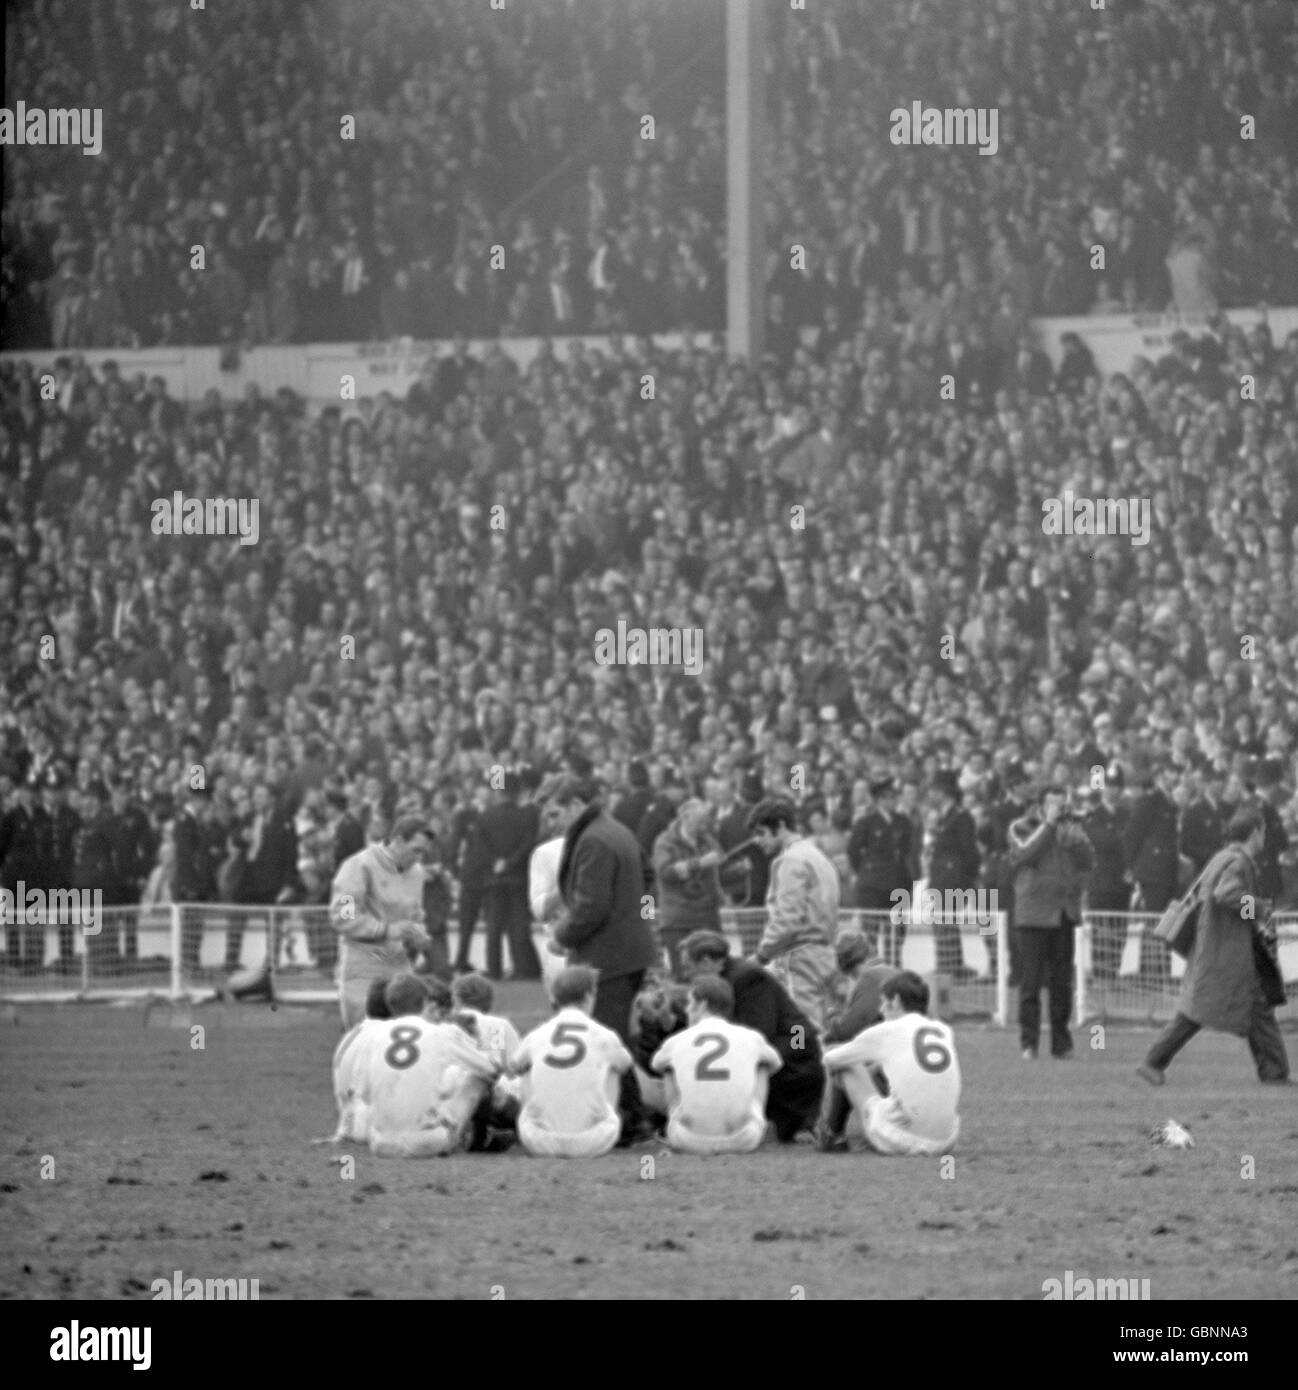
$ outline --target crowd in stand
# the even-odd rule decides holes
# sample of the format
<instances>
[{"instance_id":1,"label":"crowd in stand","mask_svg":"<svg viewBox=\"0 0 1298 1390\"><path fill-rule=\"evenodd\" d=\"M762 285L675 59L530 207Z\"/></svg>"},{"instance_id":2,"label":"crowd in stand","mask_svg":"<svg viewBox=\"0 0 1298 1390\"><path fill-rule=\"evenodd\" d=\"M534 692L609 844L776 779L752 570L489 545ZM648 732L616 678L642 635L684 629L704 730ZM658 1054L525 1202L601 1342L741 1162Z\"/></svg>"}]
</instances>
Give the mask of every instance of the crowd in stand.
<instances>
[{"instance_id":1,"label":"crowd in stand","mask_svg":"<svg viewBox=\"0 0 1298 1390\"><path fill-rule=\"evenodd\" d=\"M325 9L270 0L229 0L206 13L160 0L117 0L83 11L65 0L33 0L13 14L6 86L33 106L102 108L104 152L9 145L4 155L3 289L7 342L24 347L285 343L346 339L720 328L724 311L724 7L646 0L594 5L524 0L499 10L475 0L423 5L377 0ZM769 17L768 282L777 325L855 329L867 289L903 299L939 289L944 322L988 300L1006 316L1298 303L1298 14L1287 0L1182 0L1092 7L1063 0L976 6L961 0L834 0L798 10L772 2ZM914 103L987 108L998 112L998 152L892 145L890 111ZM805 247L806 269L791 269L791 246Z\"/></svg>"},{"instance_id":2,"label":"crowd in stand","mask_svg":"<svg viewBox=\"0 0 1298 1390\"><path fill-rule=\"evenodd\" d=\"M6 148L3 271L8 345L320 339L402 331L614 329L606 349L546 344L524 367L496 344L474 354L461 335L407 393L312 412L290 392L177 402L161 381L64 355L49 399L30 364L0 364L0 887L98 886L106 901L322 902L339 860L415 809L439 830L430 919L483 911L500 855L484 853L480 817L547 769L590 771L649 853L689 798L707 803L724 849L743 839L744 812L762 792L789 791L861 906L924 875L955 887L1004 885L1005 830L1033 784L1066 784L1097 843L1092 906L1158 905L1218 841L1228 808L1265 802L1267 895L1292 904L1298 685L1298 341L1211 315L1208 328L1106 380L1075 336L1054 365L1027 328L1031 312L1083 310L1107 295L1155 308L1192 282L1201 302L1295 301L1294 170L1274 132L1295 130L1294 9L1279 4L982 7L941 0L772 10L772 227L810 249L805 275L773 252L767 355L744 365L698 334L671 348L643 334L720 316L720 58L711 9L644 0L618 7L349 4L329 26L309 7L231 2L206 15L166 5L32 5L10 58L40 75L25 99L65 105L78 69L105 115L105 154ZM1003 115L998 157L887 144L887 109L947 88L961 104L996 104ZM184 496L258 499L260 538L154 534L153 502ZM596 633L619 626L700 630L703 670L598 662ZM1149 502L1148 537L1047 534L1042 505L1066 495ZM1112 248L1107 272L1076 275L1078 249L1096 235ZM725 882L733 902L761 902L763 864ZM352 91L358 140L333 139L341 113L323 94ZM485 248L503 238L512 280L485 277ZM110 305L88 330L69 305L106 294ZM204 279L184 269L192 240L210 248ZM1239 107L1257 115L1258 141L1239 142Z\"/></svg>"},{"instance_id":3,"label":"crowd in stand","mask_svg":"<svg viewBox=\"0 0 1298 1390\"><path fill-rule=\"evenodd\" d=\"M1115 767L1181 809L1152 818L1176 845L1140 887L1148 906L1209 851L1222 808L1256 795L1272 805L1272 890L1285 899L1298 715L1298 457L1298 343L1217 321L1161 359L1101 381L1076 343L1057 369L1020 334L1011 355L982 354L982 388L940 401L935 367L962 344L950 336L935 357L924 347L923 302L873 298L870 327L746 367L707 343L666 350L645 339L613 339L608 351L544 348L523 372L496 347L475 359L463 344L431 366L403 403L383 397L310 415L290 394L180 405L154 382L62 361L51 401L28 365L5 366L0 639L8 652L0 768L7 812L3 881L22 877L27 849L13 850L14 806L65 801L92 826L107 794L132 811L121 891L134 895L152 858L174 864L164 891L182 900L322 899L339 855L413 807L434 816L448 873L461 876L473 806L491 798L491 770L587 764L616 798L635 760L660 798L655 835L687 793L704 795L724 818L743 789L792 790L861 890L847 837L873 807L870 784L896 778L895 812L911 818L902 886L923 866L925 806L935 780L948 773L979 828L979 882L994 883L1017 776L1095 791ZM184 494L260 499L261 539L153 534L151 503ZM1043 530L1043 501L1064 493L1151 500L1149 535L1054 535ZM596 634L619 625L701 630L704 669L598 662ZM101 881L85 837L64 835L64 857L38 872ZM1122 872L1140 884L1142 846L1124 840ZM1211 825L1192 849L1190 802ZM1256 378L1256 399L1241 398L1241 376Z\"/></svg>"}]
</instances>

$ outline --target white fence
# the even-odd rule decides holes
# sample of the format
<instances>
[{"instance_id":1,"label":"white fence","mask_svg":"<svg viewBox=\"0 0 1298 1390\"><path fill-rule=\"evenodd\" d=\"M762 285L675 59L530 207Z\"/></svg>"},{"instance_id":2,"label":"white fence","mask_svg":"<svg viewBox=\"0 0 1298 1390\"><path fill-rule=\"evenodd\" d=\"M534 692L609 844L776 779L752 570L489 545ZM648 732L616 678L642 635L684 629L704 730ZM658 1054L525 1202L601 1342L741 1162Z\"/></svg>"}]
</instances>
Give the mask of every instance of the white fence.
<instances>
[{"instance_id":1,"label":"white fence","mask_svg":"<svg viewBox=\"0 0 1298 1390\"><path fill-rule=\"evenodd\" d=\"M270 964L277 996L289 1003L332 1001L338 942L324 906L259 907L185 904L148 908L104 908L98 933L52 922L4 926L6 954L0 959L0 999L17 1002L198 997L222 985L232 971ZM864 930L880 955L928 978L935 988L935 1011L957 1018L988 1018L1002 1025L1011 1021L1016 1002L1011 977L1013 954L1003 913L988 927L953 919L894 923L887 912L842 911L839 927ZM1077 935L1074 1019L1157 1024L1171 1017L1185 964L1151 938L1156 914L1087 914ZM1278 1018L1298 1025L1298 912L1277 913L1281 968L1290 995ZM751 955L766 923L764 909L723 909L722 926L737 954ZM485 932L474 935L469 962L482 969L485 959Z\"/></svg>"}]
</instances>

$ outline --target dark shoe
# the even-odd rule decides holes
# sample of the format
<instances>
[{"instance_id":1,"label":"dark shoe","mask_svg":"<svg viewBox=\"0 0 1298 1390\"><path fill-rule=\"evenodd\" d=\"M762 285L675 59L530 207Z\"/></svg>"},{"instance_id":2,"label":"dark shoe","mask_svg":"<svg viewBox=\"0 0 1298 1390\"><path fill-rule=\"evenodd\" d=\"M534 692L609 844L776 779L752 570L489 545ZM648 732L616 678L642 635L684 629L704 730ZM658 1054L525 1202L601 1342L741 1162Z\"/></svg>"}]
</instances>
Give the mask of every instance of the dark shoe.
<instances>
[{"instance_id":1,"label":"dark shoe","mask_svg":"<svg viewBox=\"0 0 1298 1390\"><path fill-rule=\"evenodd\" d=\"M624 1124L616 1148L625 1148L651 1140L656 1141L658 1137L656 1129L653 1124L646 1120L640 1120Z\"/></svg>"},{"instance_id":2,"label":"dark shoe","mask_svg":"<svg viewBox=\"0 0 1298 1390\"><path fill-rule=\"evenodd\" d=\"M1064 1061L1073 1060L1074 1056L1074 1050L1071 1046L1065 1050L1059 1051L1052 1051L1052 1056L1055 1060Z\"/></svg>"},{"instance_id":3,"label":"dark shoe","mask_svg":"<svg viewBox=\"0 0 1298 1390\"><path fill-rule=\"evenodd\" d=\"M1165 1072L1153 1066L1147 1062L1142 1062L1136 1069L1137 1074L1148 1083L1154 1086L1161 1086L1165 1084Z\"/></svg>"}]
</instances>

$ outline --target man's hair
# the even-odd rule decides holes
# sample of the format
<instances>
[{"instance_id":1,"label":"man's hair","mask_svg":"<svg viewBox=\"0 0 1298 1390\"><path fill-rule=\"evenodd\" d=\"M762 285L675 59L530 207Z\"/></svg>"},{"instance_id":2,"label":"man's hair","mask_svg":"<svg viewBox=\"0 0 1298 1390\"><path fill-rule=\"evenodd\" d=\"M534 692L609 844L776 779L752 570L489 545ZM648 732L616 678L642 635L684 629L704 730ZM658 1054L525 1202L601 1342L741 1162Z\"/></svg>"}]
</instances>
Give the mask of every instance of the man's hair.
<instances>
[{"instance_id":1,"label":"man's hair","mask_svg":"<svg viewBox=\"0 0 1298 1390\"><path fill-rule=\"evenodd\" d=\"M797 814L792 802L784 798L777 797L763 800L754 807L748 815L746 825L750 833L762 829L777 830L781 824L791 830L795 828L797 823Z\"/></svg>"},{"instance_id":2,"label":"man's hair","mask_svg":"<svg viewBox=\"0 0 1298 1390\"><path fill-rule=\"evenodd\" d=\"M406 842L420 835L426 835L431 841L436 839L435 832L422 816L414 815L404 815L394 820L387 837L388 842L398 841Z\"/></svg>"},{"instance_id":3,"label":"man's hair","mask_svg":"<svg viewBox=\"0 0 1298 1390\"><path fill-rule=\"evenodd\" d=\"M1265 827L1265 819L1260 809L1255 806L1245 806L1236 811L1232 816L1227 826L1226 837L1228 841L1241 843L1247 840L1257 829Z\"/></svg>"},{"instance_id":4,"label":"man's hair","mask_svg":"<svg viewBox=\"0 0 1298 1390\"><path fill-rule=\"evenodd\" d=\"M427 983L421 978L411 973L395 976L387 984L384 997L389 1016L394 1018L421 1013L428 1002L429 994Z\"/></svg>"},{"instance_id":5,"label":"man's hair","mask_svg":"<svg viewBox=\"0 0 1298 1390\"><path fill-rule=\"evenodd\" d=\"M732 1019L734 1010L734 996L732 988L728 982L715 976L704 976L694 981L691 986L690 993L691 998L705 1005L709 1012L725 1019Z\"/></svg>"},{"instance_id":6,"label":"man's hair","mask_svg":"<svg viewBox=\"0 0 1298 1390\"><path fill-rule=\"evenodd\" d=\"M421 976L425 988L427 1000L424 1013L430 1008L443 1015L450 1012L454 1002L451 988L446 982L435 976Z\"/></svg>"},{"instance_id":7,"label":"man's hair","mask_svg":"<svg viewBox=\"0 0 1298 1390\"><path fill-rule=\"evenodd\" d=\"M566 805L576 798L585 804L594 800L598 789L593 781L570 772L550 774L538 789L535 800L541 803L555 803L559 805Z\"/></svg>"},{"instance_id":8,"label":"man's hair","mask_svg":"<svg viewBox=\"0 0 1298 1390\"><path fill-rule=\"evenodd\" d=\"M929 985L915 972L907 970L901 972L885 982L881 988L881 998L897 998L906 1012L927 1013L930 999Z\"/></svg>"},{"instance_id":9,"label":"man's hair","mask_svg":"<svg viewBox=\"0 0 1298 1390\"><path fill-rule=\"evenodd\" d=\"M455 1006L473 1009L479 1012L490 1012L494 1001L494 993L490 981L479 973L468 973L455 979L451 986L451 997Z\"/></svg>"},{"instance_id":10,"label":"man's hair","mask_svg":"<svg viewBox=\"0 0 1298 1390\"><path fill-rule=\"evenodd\" d=\"M599 972L592 967L578 965L564 968L556 977L551 988L551 998L556 1008L560 1008L578 1003L598 989Z\"/></svg>"},{"instance_id":11,"label":"man's hair","mask_svg":"<svg viewBox=\"0 0 1298 1390\"><path fill-rule=\"evenodd\" d=\"M365 1012L367 1018L371 1018L383 1020L393 1017L386 1001L386 993L389 981L382 979L371 980L367 993Z\"/></svg>"},{"instance_id":12,"label":"man's hair","mask_svg":"<svg viewBox=\"0 0 1298 1390\"><path fill-rule=\"evenodd\" d=\"M869 960L872 954L870 941L863 932L853 929L846 929L838 934L834 943L836 960L839 970L844 973Z\"/></svg>"},{"instance_id":13,"label":"man's hair","mask_svg":"<svg viewBox=\"0 0 1298 1390\"><path fill-rule=\"evenodd\" d=\"M692 962L707 958L725 960L729 957L729 945L724 936L718 932L707 930L698 930L686 937L681 948L686 958Z\"/></svg>"}]
</instances>

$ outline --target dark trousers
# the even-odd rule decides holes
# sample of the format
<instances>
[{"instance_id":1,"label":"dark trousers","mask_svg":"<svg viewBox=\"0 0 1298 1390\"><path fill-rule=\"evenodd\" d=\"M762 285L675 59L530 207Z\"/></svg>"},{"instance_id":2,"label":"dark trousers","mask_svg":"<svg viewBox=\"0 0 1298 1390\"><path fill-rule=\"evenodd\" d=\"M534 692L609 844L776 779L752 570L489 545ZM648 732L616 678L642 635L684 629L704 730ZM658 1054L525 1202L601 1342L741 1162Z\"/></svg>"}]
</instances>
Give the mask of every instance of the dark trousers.
<instances>
[{"instance_id":1,"label":"dark trousers","mask_svg":"<svg viewBox=\"0 0 1298 1390\"><path fill-rule=\"evenodd\" d=\"M447 926L443 924L429 928L429 945L421 951L416 959L414 967L417 973L430 974L449 983L453 973L450 961Z\"/></svg>"},{"instance_id":2,"label":"dark trousers","mask_svg":"<svg viewBox=\"0 0 1298 1390\"><path fill-rule=\"evenodd\" d=\"M1041 1018L1040 992L1043 987L1048 990L1052 1053L1058 1057L1072 1050L1069 1023L1073 1001L1073 978L1075 954L1075 930L1070 923L1051 927L1015 927L1020 993L1019 1015L1020 1031L1020 1047L1034 1051L1038 1049Z\"/></svg>"},{"instance_id":3,"label":"dark trousers","mask_svg":"<svg viewBox=\"0 0 1298 1390\"><path fill-rule=\"evenodd\" d=\"M1282 1081L1289 1076L1289 1063L1284 1040L1275 1017L1274 1010L1259 994L1255 997L1247 1039L1260 1081ZM1152 1045L1146 1057L1146 1064L1160 1071L1165 1070L1173 1058L1200 1029L1200 1025L1178 1012Z\"/></svg>"},{"instance_id":4,"label":"dark trousers","mask_svg":"<svg viewBox=\"0 0 1298 1390\"><path fill-rule=\"evenodd\" d=\"M534 980L541 979L541 967L532 937L531 918L526 886L522 884L493 884L486 890L485 901L487 937L487 975L497 979L502 973L502 943L508 941L513 973L516 978Z\"/></svg>"},{"instance_id":5,"label":"dark trousers","mask_svg":"<svg viewBox=\"0 0 1298 1390\"><path fill-rule=\"evenodd\" d=\"M1141 937L1139 974L1141 979L1158 984L1168 984L1171 979L1171 959L1167 945L1153 935L1152 926L1146 928ZM1142 882L1140 886L1142 903L1145 911L1162 914L1175 895L1175 884Z\"/></svg>"},{"instance_id":6,"label":"dark trousers","mask_svg":"<svg viewBox=\"0 0 1298 1390\"><path fill-rule=\"evenodd\" d=\"M461 882L458 917L458 941L455 965L456 970L469 969L469 956L473 934L483 905L486 889L484 884L471 884Z\"/></svg>"},{"instance_id":7,"label":"dark trousers","mask_svg":"<svg viewBox=\"0 0 1298 1390\"><path fill-rule=\"evenodd\" d=\"M592 1015L593 1019L614 1031L626 1047L631 1050L630 1025L632 1004L643 983L645 971L641 970L628 974L599 979ZM621 1115L623 1140L627 1139L646 1118L633 1068L628 1068L621 1077L619 1093L619 1110Z\"/></svg>"},{"instance_id":8,"label":"dark trousers","mask_svg":"<svg viewBox=\"0 0 1298 1390\"><path fill-rule=\"evenodd\" d=\"M1090 911L1100 915L1100 919L1092 924L1091 949L1091 975L1098 980L1113 980L1119 976L1127 935L1126 922L1108 915L1127 912L1131 895L1124 890L1111 892L1088 892L1087 906Z\"/></svg>"},{"instance_id":9,"label":"dark trousers","mask_svg":"<svg viewBox=\"0 0 1298 1390\"><path fill-rule=\"evenodd\" d=\"M801 1130L813 1128L820 1114L824 1095L825 1077L821 1067L800 1066L792 1067L787 1064L771 1075L765 1116L774 1126L778 1143L790 1143Z\"/></svg>"}]
</instances>

